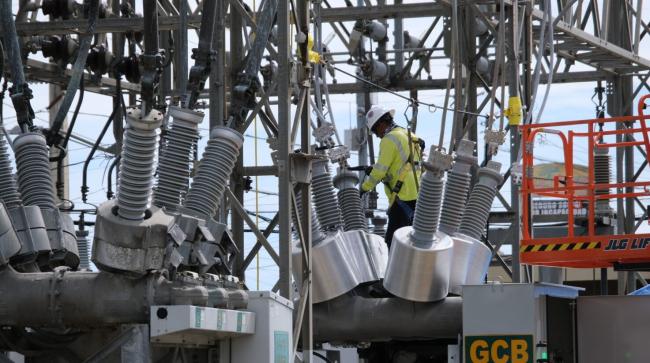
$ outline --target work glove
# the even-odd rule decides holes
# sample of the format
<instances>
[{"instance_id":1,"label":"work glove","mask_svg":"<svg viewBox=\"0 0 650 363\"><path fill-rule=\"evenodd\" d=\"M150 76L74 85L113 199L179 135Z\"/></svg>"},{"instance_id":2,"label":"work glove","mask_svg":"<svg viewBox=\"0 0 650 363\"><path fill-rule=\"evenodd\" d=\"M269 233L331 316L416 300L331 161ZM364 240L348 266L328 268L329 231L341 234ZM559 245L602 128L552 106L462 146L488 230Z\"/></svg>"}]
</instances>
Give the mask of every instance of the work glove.
<instances>
[{"instance_id":1,"label":"work glove","mask_svg":"<svg viewBox=\"0 0 650 363\"><path fill-rule=\"evenodd\" d=\"M370 175L373 169L373 166L367 166L365 169L365 173L366 175Z\"/></svg>"}]
</instances>

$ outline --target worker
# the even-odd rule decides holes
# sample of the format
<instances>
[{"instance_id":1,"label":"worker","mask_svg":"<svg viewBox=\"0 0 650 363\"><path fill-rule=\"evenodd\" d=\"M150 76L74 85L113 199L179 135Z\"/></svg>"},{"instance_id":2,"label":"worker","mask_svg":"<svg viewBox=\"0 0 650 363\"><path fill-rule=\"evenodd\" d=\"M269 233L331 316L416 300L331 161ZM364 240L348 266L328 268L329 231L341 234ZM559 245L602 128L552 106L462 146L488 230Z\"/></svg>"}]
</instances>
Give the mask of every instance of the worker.
<instances>
[{"instance_id":1,"label":"worker","mask_svg":"<svg viewBox=\"0 0 650 363\"><path fill-rule=\"evenodd\" d=\"M371 167L366 170L367 175L360 191L361 195L374 189L379 182L383 182L385 191L389 201L388 216L388 224L385 237L385 241L389 248L391 244L394 232L401 227L412 225L418 191L418 186L420 174L419 165L424 147L424 142L413 133L395 124L393 117L395 113L395 109L386 109L377 105L373 105L366 115L368 129L376 136L381 139L379 149L378 161Z\"/></svg>"}]
</instances>

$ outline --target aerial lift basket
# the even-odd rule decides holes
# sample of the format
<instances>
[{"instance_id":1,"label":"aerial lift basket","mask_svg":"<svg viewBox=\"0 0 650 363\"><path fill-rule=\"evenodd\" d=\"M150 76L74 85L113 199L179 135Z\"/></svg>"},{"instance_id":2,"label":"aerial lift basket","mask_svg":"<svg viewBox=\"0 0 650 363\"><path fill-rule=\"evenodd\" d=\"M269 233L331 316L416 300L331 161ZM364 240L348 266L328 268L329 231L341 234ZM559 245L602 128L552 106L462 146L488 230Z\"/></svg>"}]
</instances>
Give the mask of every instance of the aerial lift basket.
<instances>
[{"instance_id":1,"label":"aerial lift basket","mask_svg":"<svg viewBox=\"0 0 650 363\"><path fill-rule=\"evenodd\" d=\"M646 124L650 116L643 114L644 102L650 95L644 95L639 102L637 116L631 116L524 125L520 127L522 134L522 217L521 262L525 264L564 267L588 268L634 266L650 266L650 233L641 233L602 235L596 234L596 227L600 217L597 213L597 201L606 200L608 205L616 205L617 201L632 198L640 210L646 208L641 201L650 195L650 180L640 180L643 173L638 173L632 180L620 183L596 183L595 172L595 153L598 148L610 148L631 147L637 149L644 158L644 167L650 162L650 134ZM531 234L531 202L533 198L548 198L565 201L568 207L568 225L566 237L536 238ZM565 162L563 175L556 175L544 185L537 184L533 173L536 136L543 134L548 138L557 138L561 141ZM588 174L586 181L574 179L574 145L586 142L588 150ZM576 217L573 211L579 208L587 210L586 217L580 217L586 225L585 233L580 229L576 231ZM649 215L645 211L644 219Z\"/></svg>"}]
</instances>

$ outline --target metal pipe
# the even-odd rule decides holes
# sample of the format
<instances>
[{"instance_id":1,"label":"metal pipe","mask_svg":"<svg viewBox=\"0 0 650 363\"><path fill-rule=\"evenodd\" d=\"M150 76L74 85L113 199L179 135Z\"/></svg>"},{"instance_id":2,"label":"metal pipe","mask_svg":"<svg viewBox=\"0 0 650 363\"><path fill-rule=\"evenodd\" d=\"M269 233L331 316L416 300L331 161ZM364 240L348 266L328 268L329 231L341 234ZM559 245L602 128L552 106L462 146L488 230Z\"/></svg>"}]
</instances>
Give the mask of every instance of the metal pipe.
<instances>
[{"instance_id":1,"label":"metal pipe","mask_svg":"<svg viewBox=\"0 0 650 363\"><path fill-rule=\"evenodd\" d=\"M210 69L209 106L210 128L222 125L225 117L225 103L226 99L225 74L226 59L225 42L225 21L227 4L224 2L218 2L216 12L212 47L215 51L214 65Z\"/></svg>"},{"instance_id":2,"label":"metal pipe","mask_svg":"<svg viewBox=\"0 0 650 363\"><path fill-rule=\"evenodd\" d=\"M291 278L292 269L291 262L292 251L291 226L291 196L292 192L291 181L290 143L291 125L289 121L291 114L290 61L291 55L289 8L288 1L279 1L277 12L278 36L278 95L280 95L278 103L278 119L284 121L279 123L278 138L278 177L279 237L279 249L281 258L279 266L279 279L278 283L280 295L291 300L293 293Z\"/></svg>"},{"instance_id":3,"label":"metal pipe","mask_svg":"<svg viewBox=\"0 0 650 363\"><path fill-rule=\"evenodd\" d=\"M185 0L178 1L179 21L180 21L178 29L174 31L175 51L175 57L176 57L174 65L176 75L174 87L176 93L183 95L187 92L188 80L188 11L189 6ZM204 46L201 41L201 36L203 32L201 30L199 37L199 47ZM205 3L202 13L207 15ZM201 29L205 28L204 22L202 21ZM210 45L208 42L207 47L209 51ZM207 5L207 7L212 7L215 5ZM216 2L206 2L209 3L213 4Z\"/></svg>"},{"instance_id":4,"label":"metal pipe","mask_svg":"<svg viewBox=\"0 0 650 363\"><path fill-rule=\"evenodd\" d=\"M141 111L142 115L148 115L155 103L155 96L154 91L159 79L158 69L162 67L162 57L159 51L158 16L157 2L149 1L143 1L144 22L143 32L144 44L144 53L141 57L142 70L141 85ZM185 78L186 74L181 76Z\"/></svg>"},{"instance_id":5,"label":"metal pipe","mask_svg":"<svg viewBox=\"0 0 650 363\"><path fill-rule=\"evenodd\" d=\"M143 1L144 23L143 34L147 34L144 37L144 52L148 55L157 55L159 51L158 17L157 2ZM186 73L182 76L186 77Z\"/></svg>"},{"instance_id":6,"label":"metal pipe","mask_svg":"<svg viewBox=\"0 0 650 363\"><path fill-rule=\"evenodd\" d=\"M188 304L204 306L208 303L208 290L202 286L185 286L175 285L158 275L149 275L145 278L133 279L123 275L101 272L70 272L62 268L57 269L50 273L18 273L10 267L0 272L0 287L13 293L0 293L0 303L4 308L0 310L0 324L4 326L23 326L38 327L42 326L91 327L148 322L149 305Z\"/></svg>"},{"instance_id":7,"label":"metal pipe","mask_svg":"<svg viewBox=\"0 0 650 363\"><path fill-rule=\"evenodd\" d=\"M329 301L314 305L314 342L353 342L384 341L398 339L455 339L461 331L462 325L462 299L457 297L449 297L440 302L426 303L413 302L397 298L382 298L376 299L345 295Z\"/></svg>"}]
</instances>

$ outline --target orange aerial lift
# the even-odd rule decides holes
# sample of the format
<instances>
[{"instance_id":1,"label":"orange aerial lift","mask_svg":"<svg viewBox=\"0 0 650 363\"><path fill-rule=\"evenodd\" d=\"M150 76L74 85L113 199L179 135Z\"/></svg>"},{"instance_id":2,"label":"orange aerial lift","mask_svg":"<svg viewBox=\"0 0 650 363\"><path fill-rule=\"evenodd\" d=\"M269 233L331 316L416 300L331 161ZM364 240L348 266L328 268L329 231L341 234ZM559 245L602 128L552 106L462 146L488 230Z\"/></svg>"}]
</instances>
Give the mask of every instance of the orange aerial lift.
<instances>
[{"instance_id":1,"label":"orange aerial lift","mask_svg":"<svg viewBox=\"0 0 650 363\"><path fill-rule=\"evenodd\" d=\"M645 100L650 99L650 95L645 95L639 100L637 116L631 116L524 125L520 127L522 134L522 236L520 250L522 263L526 264L562 267L595 268L609 267L617 265L632 265L650 263L650 233L602 235L596 234L597 217L596 206L598 200L614 200L624 198L635 198L650 196L650 180L635 180L622 183L597 183L594 173L595 165L595 151L599 148L635 147L643 150L646 160L650 163L650 135L646 123L650 115L644 115ZM531 235L531 197L540 197L566 201L568 208L568 228L566 237L536 238ZM552 185L537 186L533 174L535 142L536 136L542 134L559 138L562 143L565 162L565 175L558 175L553 178ZM588 146L588 181L575 182L573 172L574 142L586 142ZM576 233L574 211L578 208L586 208L586 233ZM608 142L617 135L621 135L616 142ZM611 193L602 193L603 190L611 190Z\"/></svg>"}]
</instances>

